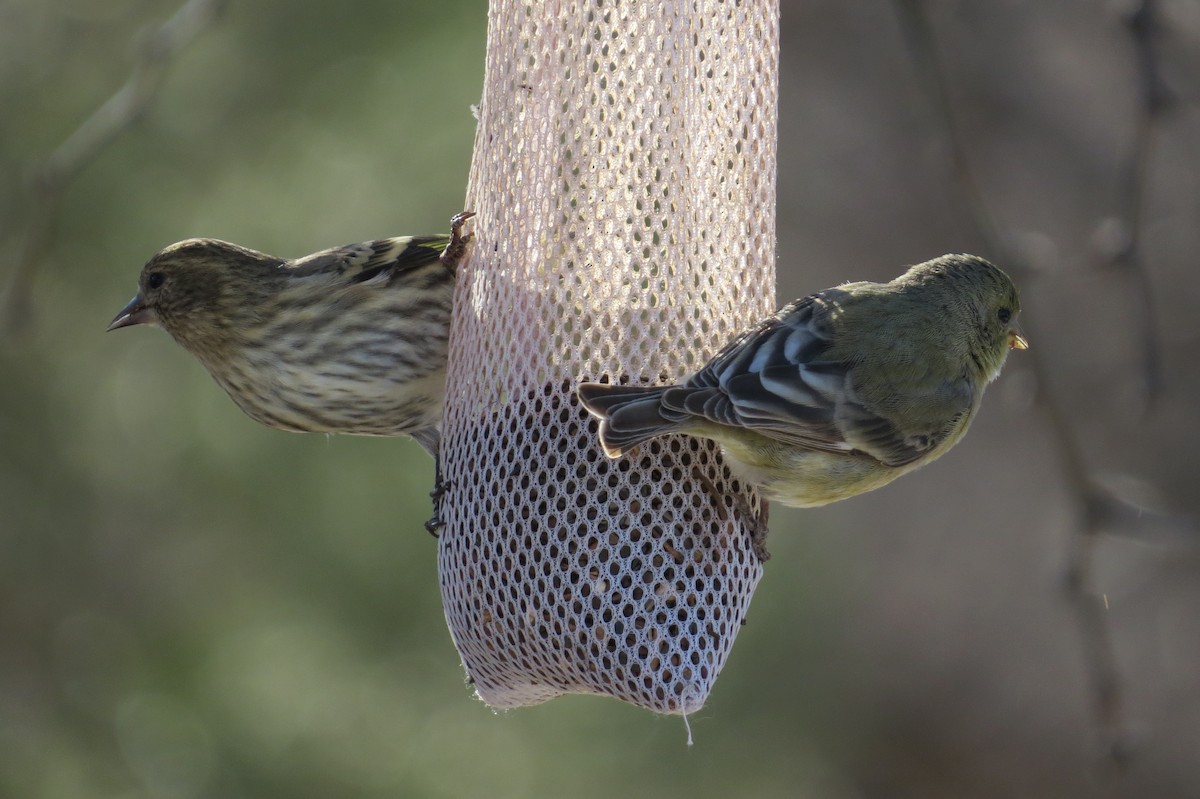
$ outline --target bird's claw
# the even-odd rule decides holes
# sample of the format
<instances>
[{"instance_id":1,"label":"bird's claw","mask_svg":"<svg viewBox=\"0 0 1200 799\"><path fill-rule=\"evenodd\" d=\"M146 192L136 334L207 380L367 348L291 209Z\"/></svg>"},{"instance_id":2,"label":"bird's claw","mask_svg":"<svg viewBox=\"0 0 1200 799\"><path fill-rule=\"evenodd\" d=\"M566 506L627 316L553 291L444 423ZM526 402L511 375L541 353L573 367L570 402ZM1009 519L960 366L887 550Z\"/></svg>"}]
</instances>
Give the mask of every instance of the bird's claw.
<instances>
[{"instance_id":1,"label":"bird's claw","mask_svg":"<svg viewBox=\"0 0 1200 799\"><path fill-rule=\"evenodd\" d=\"M769 532L768 524L769 512L769 503L765 500L760 500L760 514L754 515L742 496L738 495L735 500L741 507L741 511L751 527L751 549L763 564L772 557L766 547L766 542Z\"/></svg>"},{"instance_id":2,"label":"bird's claw","mask_svg":"<svg viewBox=\"0 0 1200 799\"><path fill-rule=\"evenodd\" d=\"M450 488L450 482L443 479L441 475L440 458L435 458L435 479L433 488L429 494L434 506L434 516L424 523L425 530L435 538L439 538L439 531L445 526L440 514L440 502Z\"/></svg>"},{"instance_id":3,"label":"bird's claw","mask_svg":"<svg viewBox=\"0 0 1200 799\"><path fill-rule=\"evenodd\" d=\"M462 228L465 222L476 215L474 211L464 211L452 217L451 226L451 237L450 241L440 256L440 260L443 265L451 274L455 274L465 252L466 246L473 238L473 233L462 234Z\"/></svg>"},{"instance_id":4,"label":"bird's claw","mask_svg":"<svg viewBox=\"0 0 1200 799\"><path fill-rule=\"evenodd\" d=\"M434 486L429 495L436 505L446 494L451 486L449 482L441 479L439 475L435 480Z\"/></svg>"},{"instance_id":5,"label":"bird's claw","mask_svg":"<svg viewBox=\"0 0 1200 799\"><path fill-rule=\"evenodd\" d=\"M755 514L746 500L741 494L729 493L735 509L749 529L751 540L751 548L757 558L764 563L771 557L766 547L766 541L769 531L768 527L769 507L765 500L760 500L760 513ZM723 499L725 495L717 489L713 482L701 470L697 464L693 471L696 478L713 499L719 518L723 521L727 521L728 517Z\"/></svg>"}]
</instances>

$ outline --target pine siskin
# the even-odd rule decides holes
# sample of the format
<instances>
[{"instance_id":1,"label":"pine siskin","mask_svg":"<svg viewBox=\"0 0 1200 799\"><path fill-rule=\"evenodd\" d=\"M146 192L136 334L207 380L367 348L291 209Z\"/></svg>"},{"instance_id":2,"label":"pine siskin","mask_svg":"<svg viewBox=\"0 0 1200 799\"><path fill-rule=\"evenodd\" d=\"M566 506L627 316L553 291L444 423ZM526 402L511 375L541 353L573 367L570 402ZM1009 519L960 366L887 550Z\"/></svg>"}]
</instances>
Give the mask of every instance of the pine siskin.
<instances>
[{"instance_id":1,"label":"pine siskin","mask_svg":"<svg viewBox=\"0 0 1200 799\"><path fill-rule=\"evenodd\" d=\"M470 237L461 235L462 222L474 214L466 212L453 218L451 235L399 237L343 246L289 261L214 239L192 239L173 244L151 258L139 277L139 292L112 322L109 330L140 324L157 324L197 358L240 408L256 421L281 430L387 436L410 435L435 457L439 443L447 349L455 270Z\"/></svg>"},{"instance_id":2,"label":"pine siskin","mask_svg":"<svg viewBox=\"0 0 1200 799\"><path fill-rule=\"evenodd\" d=\"M978 408L986 385L998 375L1010 350L1028 348L1016 325L1019 297L1009 277L988 261L969 255L947 255L916 266L889 283L851 282L796 300L724 348L684 384L656 387L582 383L577 394L586 409L601 420L599 436L606 454L613 459L648 439L672 432L717 440L735 472L771 499L792 506L819 506L878 488L944 454L962 438Z\"/></svg>"}]
</instances>

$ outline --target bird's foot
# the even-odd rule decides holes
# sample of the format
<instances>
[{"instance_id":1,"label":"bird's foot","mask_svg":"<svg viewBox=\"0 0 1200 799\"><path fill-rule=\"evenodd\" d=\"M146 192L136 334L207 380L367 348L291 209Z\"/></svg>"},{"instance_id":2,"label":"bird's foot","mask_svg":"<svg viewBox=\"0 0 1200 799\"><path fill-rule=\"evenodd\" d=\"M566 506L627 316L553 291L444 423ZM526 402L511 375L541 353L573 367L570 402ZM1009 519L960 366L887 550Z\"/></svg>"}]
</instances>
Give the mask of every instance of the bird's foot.
<instances>
[{"instance_id":1,"label":"bird's foot","mask_svg":"<svg viewBox=\"0 0 1200 799\"><path fill-rule=\"evenodd\" d=\"M755 514L743 495L732 493L726 494L717 490L716 486L696 465L693 474L713 499L719 518L723 521L728 521L728 516L724 500L727 495L743 522L748 526L751 539L751 549L759 560L765 563L771 557L766 547L766 540L769 533L768 524L769 506L766 500L760 500L760 513Z\"/></svg>"},{"instance_id":2,"label":"bird's foot","mask_svg":"<svg viewBox=\"0 0 1200 799\"><path fill-rule=\"evenodd\" d=\"M445 526L440 514L440 502L450 488L450 483L441 477L440 458L435 460L435 481L434 486L429 495L432 501L434 509L434 515L424 523L425 530L435 538L439 537L440 530Z\"/></svg>"},{"instance_id":3,"label":"bird's foot","mask_svg":"<svg viewBox=\"0 0 1200 799\"><path fill-rule=\"evenodd\" d=\"M772 557L766 547L766 542L769 532L768 522L769 516L769 504L767 500L760 499L760 514L754 515L748 504L742 496L738 495L734 497L736 503L740 504L743 515L750 525L751 541L751 549L763 564Z\"/></svg>"},{"instance_id":4,"label":"bird's foot","mask_svg":"<svg viewBox=\"0 0 1200 799\"><path fill-rule=\"evenodd\" d=\"M442 479L439 474L435 478L435 484L429 495L431 499L437 505L450 489L452 487L450 482Z\"/></svg>"},{"instance_id":5,"label":"bird's foot","mask_svg":"<svg viewBox=\"0 0 1200 799\"><path fill-rule=\"evenodd\" d=\"M443 265L451 274L455 274L465 252L466 246L473 238L473 233L462 234L462 229L465 222L476 215L474 211L464 211L452 217L451 228L451 240L440 256L440 260Z\"/></svg>"}]
</instances>

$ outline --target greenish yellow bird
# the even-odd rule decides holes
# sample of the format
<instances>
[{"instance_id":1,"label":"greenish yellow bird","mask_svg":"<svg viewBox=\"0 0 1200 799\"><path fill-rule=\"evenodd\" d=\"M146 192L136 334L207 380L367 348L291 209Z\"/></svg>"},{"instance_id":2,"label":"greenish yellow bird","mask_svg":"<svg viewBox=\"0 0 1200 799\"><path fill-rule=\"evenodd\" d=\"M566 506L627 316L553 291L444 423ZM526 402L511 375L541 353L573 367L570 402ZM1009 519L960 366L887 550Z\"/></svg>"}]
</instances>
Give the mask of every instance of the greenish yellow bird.
<instances>
[{"instance_id":1,"label":"greenish yellow bird","mask_svg":"<svg viewBox=\"0 0 1200 799\"><path fill-rule=\"evenodd\" d=\"M852 282L796 300L729 344L685 383L658 387L583 382L576 391L584 407L600 420L599 435L605 454L614 459L651 438L679 432L717 441L736 474L757 488L765 498L798 507L820 506L876 489L948 452L965 434L978 409L986 386L998 376L1010 350L1029 346L1016 324L1020 309L1017 289L1006 274L983 258L963 254L943 256L915 266L889 283Z\"/></svg>"}]
</instances>

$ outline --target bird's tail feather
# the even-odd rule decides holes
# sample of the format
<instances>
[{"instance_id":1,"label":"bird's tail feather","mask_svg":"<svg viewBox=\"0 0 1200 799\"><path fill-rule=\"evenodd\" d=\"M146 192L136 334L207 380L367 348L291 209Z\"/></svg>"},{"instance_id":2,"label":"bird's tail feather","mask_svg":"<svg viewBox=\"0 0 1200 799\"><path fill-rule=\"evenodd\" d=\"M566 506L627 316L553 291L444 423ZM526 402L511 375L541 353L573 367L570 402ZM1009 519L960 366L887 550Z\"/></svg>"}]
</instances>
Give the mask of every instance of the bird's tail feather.
<instances>
[{"instance_id":1,"label":"bird's tail feather","mask_svg":"<svg viewBox=\"0 0 1200 799\"><path fill-rule=\"evenodd\" d=\"M661 402L662 395L672 386L658 387L593 383L581 383L576 390L583 407L602 421L599 430L600 441L607 457L615 458L648 440L681 429L681 420L666 417Z\"/></svg>"}]
</instances>

